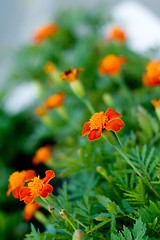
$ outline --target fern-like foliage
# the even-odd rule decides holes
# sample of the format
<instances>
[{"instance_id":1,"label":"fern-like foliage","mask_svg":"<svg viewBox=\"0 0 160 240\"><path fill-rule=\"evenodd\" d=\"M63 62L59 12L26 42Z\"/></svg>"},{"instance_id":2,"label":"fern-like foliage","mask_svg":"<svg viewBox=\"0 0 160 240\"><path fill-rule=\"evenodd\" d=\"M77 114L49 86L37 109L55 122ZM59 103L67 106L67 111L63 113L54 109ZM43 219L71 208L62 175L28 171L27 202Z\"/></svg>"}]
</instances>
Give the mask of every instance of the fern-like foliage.
<instances>
[{"instance_id":1,"label":"fern-like foliage","mask_svg":"<svg viewBox=\"0 0 160 240\"><path fill-rule=\"evenodd\" d=\"M123 225L123 230L116 234L113 234L111 240L147 240L149 239L147 235L146 237L146 227L144 223L139 219L138 219L131 230L128 227L124 226Z\"/></svg>"}]
</instances>

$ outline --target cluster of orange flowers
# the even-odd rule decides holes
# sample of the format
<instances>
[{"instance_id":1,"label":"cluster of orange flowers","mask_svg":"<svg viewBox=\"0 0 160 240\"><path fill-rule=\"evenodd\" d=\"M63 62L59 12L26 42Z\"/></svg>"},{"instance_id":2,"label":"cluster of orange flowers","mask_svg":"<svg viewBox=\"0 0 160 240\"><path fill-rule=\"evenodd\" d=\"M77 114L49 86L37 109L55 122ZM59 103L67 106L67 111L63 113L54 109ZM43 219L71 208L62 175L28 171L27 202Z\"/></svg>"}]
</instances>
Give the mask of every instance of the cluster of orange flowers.
<instances>
[{"instance_id":1,"label":"cluster of orange flowers","mask_svg":"<svg viewBox=\"0 0 160 240\"><path fill-rule=\"evenodd\" d=\"M46 198L53 191L53 187L49 184L48 183L51 179L55 177L55 173L51 170L48 170L45 172L46 176L42 179L40 179L40 176L36 177L36 172L32 170L26 170L28 171L23 171L19 172L17 171L11 174L9 178L9 184L8 188L7 195L10 195L12 191L12 193L15 198L19 198L22 202L23 199L25 203L30 205L25 207L24 212L24 216L26 220L30 220L35 212L35 211L41 207L39 203L34 202L38 196L39 197Z\"/></svg>"},{"instance_id":2,"label":"cluster of orange flowers","mask_svg":"<svg viewBox=\"0 0 160 240\"><path fill-rule=\"evenodd\" d=\"M45 172L46 176L41 180L39 175L37 178L35 171L31 170L26 170L28 171L15 172L10 175L8 188L7 195L13 194L14 197L24 201L27 204L24 211L25 219L30 220L36 210L40 208L39 204L35 202L36 198L40 196L40 197L45 198L53 191L53 187L47 183L56 176L52 170L48 170ZM82 136L88 135L88 139L91 141L99 139L104 131L110 131L117 132L121 130L124 126L124 122L120 119L122 115L111 108L108 108L105 112L101 112L93 114L89 121L85 123L83 127ZM99 73L103 75L106 74L110 75L110 76L118 74L121 70L122 64L127 64L127 59L123 56L118 56L111 54L106 56L101 60L99 68ZM160 85L160 61L151 61L146 68L147 72L143 75L143 84L146 86L153 86ZM40 107L36 109L36 114L39 116L44 116L48 110L58 107L62 106L66 94L63 92L59 92L47 98L45 102ZM56 33L58 29L57 25L53 23L45 26L41 29L37 30L34 36L34 41L37 45L41 43L46 39L50 37ZM45 162L51 158L51 146L47 145L42 147L38 149L34 156L32 160L33 164L37 164ZM107 38L109 41L113 40L123 44L126 40L126 34L121 28L117 27L112 27L109 32ZM77 69L71 68L61 74L60 77L63 80L72 83L78 80L79 73L85 70L81 68ZM45 67L45 72L51 73L55 66L50 62ZM160 110L160 99L155 101L155 99L151 101L155 108Z\"/></svg>"},{"instance_id":3,"label":"cluster of orange flowers","mask_svg":"<svg viewBox=\"0 0 160 240\"><path fill-rule=\"evenodd\" d=\"M39 107L35 110L36 115L41 117L45 115L46 114L48 110L53 110L51 109L57 108L63 105L64 99L66 95L66 93L64 92L59 92L47 98L45 102ZM76 82L78 78L80 72L81 72L85 69L81 68L77 69L71 68L61 73L60 78L65 81L72 83ZM53 70L53 67L50 62L49 65L45 66L46 69L45 69L48 73Z\"/></svg>"},{"instance_id":4,"label":"cluster of orange flowers","mask_svg":"<svg viewBox=\"0 0 160 240\"><path fill-rule=\"evenodd\" d=\"M99 73L102 74L114 75L119 73L121 69L121 65L127 62L126 58L122 56L116 56L112 54L107 56L101 61L99 68ZM143 79L142 81L144 85L149 87L151 86L155 86L160 85L160 61L156 60L150 62L149 63L146 68L147 72L143 75ZM55 23L51 23L43 26L36 30L34 34L33 40L35 44L40 44L55 34L58 30L58 25ZM106 39L108 41L114 41L121 44L127 41L127 37L126 33L121 27L117 26L111 26L107 34ZM71 68L60 75L61 79L71 82L75 81L77 78L79 73L84 70L82 68L78 69L75 69ZM47 73L51 73L55 69L55 65L51 62L48 62L45 67L45 72ZM46 109L43 105L36 110L37 115L42 116L46 113ZM55 98L57 98L56 95Z\"/></svg>"}]
</instances>

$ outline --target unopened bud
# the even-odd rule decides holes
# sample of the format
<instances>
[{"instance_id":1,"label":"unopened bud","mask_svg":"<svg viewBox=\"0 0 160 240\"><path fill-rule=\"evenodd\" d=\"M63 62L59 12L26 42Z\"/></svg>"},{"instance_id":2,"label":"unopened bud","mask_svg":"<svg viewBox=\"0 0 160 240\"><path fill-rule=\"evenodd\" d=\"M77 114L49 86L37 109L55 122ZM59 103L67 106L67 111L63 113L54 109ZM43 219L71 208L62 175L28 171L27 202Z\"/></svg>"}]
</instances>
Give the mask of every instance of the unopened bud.
<instances>
[{"instance_id":1,"label":"unopened bud","mask_svg":"<svg viewBox=\"0 0 160 240\"><path fill-rule=\"evenodd\" d=\"M109 178L106 171L103 167L99 166L96 167L97 172L99 172L105 179L109 180Z\"/></svg>"},{"instance_id":2,"label":"unopened bud","mask_svg":"<svg viewBox=\"0 0 160 240\"><path fill-rule=\"evenodd\" d=\"M118 145L119 147L120 144L117 136L115 132L111 131L104 130L103 133L103 137L112 145L117 146Z\"/></svg>"},{"instance_id":3,"label":"unopened bud","mask_svg":"<svg viewBox=\"0 0 160 240\"><path fill-rule=\"evenodd\" d=\"M65 218L65 220L69 218L69 216L67 212L63 209L61 209L60 208L59 213L64 220Z\"/></svg>"},{"instance_id":4,"label":"unopened bud","mask_svg":"<svg viewBox=\"0 0 160 240\"><path fill-rule=\"evenodd\" d=\"M103 100L105 104L109 106L113 106L114 104L113 99L111 95L111 94L108 93L104 93L103 96Z\"/></svg>"},{"instance_id":5,"label":"unopened bud","mask_svg":"<svg viewBox=\"0 0 160 240\"><path fill-rule=\"evenodd\" d=\"M84 235L82 230L75 230L74 234L73 235L72 240L83 240L84 239Z\"/></svg>"},{"instance_id":6,"label":"unopened bud","mask_svg":"<svg viewBox=\"0 0 160 240\"><path fill-rule=\"evenodd\" d=\"M55 211L54 210L54 208L49 205L48 207L48 211L51 212Z\"/></svg>"},{"instance_id":7,"label":"unopened bud","mask_svg":"<svg viewBox=\"0 0 160 240\"><path fill-rule=\"evenodd\" d=\"M77 79L76 81L70 82L70 85L73 91L78 97L83 98L85 95L85 91L83 86L81 82Z\"/></svg>"}]
</instances>

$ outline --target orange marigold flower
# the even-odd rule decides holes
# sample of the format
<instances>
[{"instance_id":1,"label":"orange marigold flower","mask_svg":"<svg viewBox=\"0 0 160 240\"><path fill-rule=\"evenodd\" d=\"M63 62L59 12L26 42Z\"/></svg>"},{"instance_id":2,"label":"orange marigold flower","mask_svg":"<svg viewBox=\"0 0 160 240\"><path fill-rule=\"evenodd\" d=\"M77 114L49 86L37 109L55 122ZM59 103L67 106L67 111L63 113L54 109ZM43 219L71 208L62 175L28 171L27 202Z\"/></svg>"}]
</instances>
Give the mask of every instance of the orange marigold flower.
<instances>
[{"instance_id":1,"label":"orange marigold flower","mask_svg":"<svg viewBox=\"0 0 160 240\"><path fill-rule=\"evenodd\" d=\"M160 61L156 60L152 60L154 61L150 61L146 67L147 73L144 74L142 80L143 84L148 87L160 85Z\"/></svg>"},{"instance_id":2,"label":"orange marigold flower","mask_svg":"<svg viewBox=\"0 0 160 240\"><path fill-rule=\"evenodd\" d=\"M57 24L55 23L51 23L46 25L45 25L36 30L33 37L33 40L35 44L41 44L45 39L49 38L57 32L58 28Z\"/></svg>"},{"instance_id":3,"label":"orange marigold flower","mask_svg":"<svg viewBox=\"0 0 160 240\"><path fill-rule=\"evenodd\" d=\"M113 131L117 132L120 131L121 128L124 127L124 122L120 119L116 119L121 117L123 116L111 108L108 108L105 113L103 112L96 113L91 117L90 121L85 123L83 127L82 136L86 136L84 135L88 134L88 139L91 141L101 138L102 132L105 128L108 131Z\"/></svg>"},{"instance_id":4,"label":"orange marigold flower","mask_svg":"<svg viewBox=\"0 0 160 240\"><path fill-rule=\"evenodd\" d=\"M67 70L62 73L61 73L60 77L61 79L69 82L73 82L77 80L80 72L84 71L84 69L83 68L75 69L73 68L71 68Z\"/></svg>"},{"instance_id":5,"label":"orange marigold flower","mask_svg":"<svg viewBox=\"0 0 160 240\"><path fill-rule=\"evenodd\" d=\"M125 42L127 38L126 33L123 29L117 26L112 26L109 31L106 39L109 40L113 40L118 42L121 43Z\"/></svg>"},{"instance_id":6,"label":"orange marigold flower","mask_svg":"<svg viewBox=\"0 0 160 240\"><path fill-rule=\"evenodd\" d=\"M55 94L50 97L45 101L45 105L47 109L52 109L58 107L62 105L64 101L64 98L66 94L65 92L60 92L56 94Z\"/></svg>"},{"instance_id":7,"label":"orange marigold flower","mask_svg":"<svg viewBox=\"0 0 160 240\"><path fill-rule=\"evenodd\" d=\"M19 192L22 187L24 187L25 183L28 182L36 176L36 172L32 170L28 170L26 171L20 171L22 172L17 171L11 174L9 178L9 183L8 187L7 196L8 196L12 193L15 198L19 198L20 196L19 197Z\"/></svg>"},{"instance_id":8,"label":"orange marigold flower","mask_svg":"<svg viewBox=\"0 0 160 240\"><path fill-rule=\"evenodd\" d=\"M49 145L45 145L47 146L44 146L40 148L36 151L35 155L32 160L32 163L36 165L40 163L43 163L50 159L52 155L51 150L51 146Z\"/></svg>"},{"instance_id":9,"label":"orange marigold flower","mask_svg":"<svg viewBox=\"0 0 160 240\"><path fill-rule=\"evenodd\" d=\"M99 73L103 75L105 74L112 75L118 74L121 70L121 66L122 64L127 62L126 58L122 56L117 56L112 54L107 56L101 61L101 63L99 69Z\"/></svg>"},{"instance_id":10,"label":"orange marigold flower","mask_svg":"<svg viewBox=\"0 0 160 240\"><path fill-rule=\"evenodd\" d=\"M26 204L34 202L35 199L40 196L40 197L45 198L53 191L53 187L49 184L48 183L51 179L55 177L55 173L51 170L47 170L45 173L46 175L47 176L42 179L40 179L40 176L36 177L35 177L29 182L27 187L25 187L21 188L20 193L20 200L24 200L24 201Z\"/></svg>"},{"instance_id":11,"label":"orange marigold flower","mask_svg":"<svg viewBox=\"0 0 160 240\"><path fill-rule=\"evenodd\" d=\"M56 66L53 62L49 61L48 61L44 67L44 72L48 74L49 74L53 73L56 69Z\"/></svg>"},{"instance_id":12,"label":"orange marigold flower","mask_svg":"<svg viewBox=\"0 0 160 240\"><path fill-rule=\"evenodd\" d=\"M160 108L160 99L153 99L151 102L152 104L155 108L156 110L156 108Z\"/></svg>"},{"instance_id":13,"label":"orange marigold flower","mask_svg":"<svg viewBox=\"0 0 160 240\"><path fill-rule=\"evenodd\" d=\"M23 213L24 218L26 221L30 221L32 218L35 212L40 208L41 208L41 205L39 203L35 202L34 203L30 203L25 205Z\"/></svg>"},{"instance_id":14,"label":"orange marigold flower","mask_svg":"<svg viewBox=\"0 0 160 240\"><path fill-rule=\"evenodd\" d=\"M42 106L36 108L35 110L35 114L40 117L44 116L46 114L46 110L45 106L42 105Z\"/></svg>"}]
</instances>

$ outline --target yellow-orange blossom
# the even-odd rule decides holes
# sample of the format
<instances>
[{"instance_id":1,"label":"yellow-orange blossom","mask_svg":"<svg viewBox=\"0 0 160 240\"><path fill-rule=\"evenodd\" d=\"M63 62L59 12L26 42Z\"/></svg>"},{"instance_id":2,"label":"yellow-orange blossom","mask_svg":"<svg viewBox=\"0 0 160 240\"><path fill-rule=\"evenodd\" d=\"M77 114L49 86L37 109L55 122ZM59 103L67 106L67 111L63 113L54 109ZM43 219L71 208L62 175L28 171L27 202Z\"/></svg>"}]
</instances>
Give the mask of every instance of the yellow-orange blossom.
<instances>
[{"instance_id":1,"label":"yellow-orange blossom","mask_svg":"<svg viewBox=\"0 0 160 240\"><path fill-rule=\"evenodd\" d=\"M83 127L82 136L86 136L84 135L88 134L88 139L91 141L95 140L101 137L102 133L102 132L105 128L108 131L114 131L118 132L123 126L124 128L124 122L120 119L119 118L123 116L111 108L108 108L105 113L103 112L96 113L91 117L90 121L85 123Z\"/></svg>"}]
</instances>

